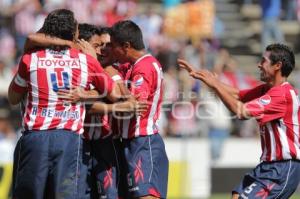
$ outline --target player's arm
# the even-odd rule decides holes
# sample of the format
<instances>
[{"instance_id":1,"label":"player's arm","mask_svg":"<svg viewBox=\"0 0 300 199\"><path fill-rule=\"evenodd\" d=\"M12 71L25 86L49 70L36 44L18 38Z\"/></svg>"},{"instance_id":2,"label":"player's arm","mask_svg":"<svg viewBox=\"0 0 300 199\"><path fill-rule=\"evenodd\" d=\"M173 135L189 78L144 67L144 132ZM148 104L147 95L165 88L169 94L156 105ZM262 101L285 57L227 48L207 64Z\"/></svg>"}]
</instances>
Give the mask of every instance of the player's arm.
<instances>
[{"instance_id":1,"label":"player's arm","mask_svg":"<svg viewBox=\"0 0 300 199\"><path fill-rule=\"evenodd\" d=\"M94 62L92 67L90 68L93 70L91 75L90 76L92 79L92 83L95 88L99 93L101 98L105 98L112 102L116 102L122 99L123 96L120 90L119 84L113 81L113 80L106 71L103 70L103 69L98 62Z\"/></svg>"},{"instance_id":2,"label":"player's arm","mask_svg":"<svg viewBox=\"0 0 300 199\"><path fill-rule=\"evenodd\" d=\"M101 96L100 96L98 91L94 89L90 90L85 90L84 88L80 87L72 87L69 89L62 89L58 90L57 94L60 99L68 102L75 103L80 102L78 101L86 102L99 100Z\"/></svg>"},{"instance_id":3,"label":"player's arm","mask_svg":"<svg viewBox=\"0 0 300 199\"><path fill-rule=\"evenodd\" d=\"M229 85L225 84L221 82L219 82L219 86L223 88L222 89L229 93L234 97L234 98L239 99L239 90ZM186 70L191 74L192 72L196 73L196 72L190 64L184 60L180 59L177 60L180 67ZM216 77L215 73L214 76Z\"/></svg>"},{"instance_id":4,"label":"player's arm","mask_svg":"<svg viewBox=\"0 0 300 199\"><path fill-rule=\"evenodd\" d=\"M127 100L127 101L112 103L114 104L107 104L103 102L94 102L91 106L88 112L90 114L97 114L101 113L106 114L104 113L120 112L133 113L140 114L145 111L146 111L148 107L148 103L146 102L139 102L135 100Z\"/></svg>"},{"instance_id":5,"label":"player's arm","mask_svg":"<svg viewBox=\"0 0 300 199\"><path fill-rule=\"evenodd\" d=\"M180 67L185 68L190 74L193 78L198 79L205 83L208 86L213 89L227 107L228 109L238 116L238 118L243 119L249 119L251 116L244 103L241 102L238 98L239 91L229 86L224 86L224 84L220 81L217 78L214 74L206 70L202 70L198 72L195 72L192 68L186 61L182 60L178 60L178 65L179 63Z\"/></svg>"},{"instance_id":6,"label":"player's arm","mask_svg":"<svg viewBox=\"0 0 300 199\"><path fill-rule=\"evenodd\" d=\"M68 40L61 39L56 37L52 37L47 35L43 33L32 33L34 34L29 34L25 43L24 49L25 53L36 48L40 47L59 46L67 46L71 48L76 48L82 51L83 53L88 54L97 59L97 57L95 49L86 41L82 39L75 42Z\"/></svg>"},{"instance_id":7,"label":"player's arm","mask_svg":"<svg viewBox=\"0 0 300 199\"><path fill-rule=\"evenodd\" d=\"M212 73L206 70L202 70L198 72L191 72L191 76L202 81L207 85L214 90L219 97L227 107L228 109L238 116L239 119L248 119L252 117L249 110L247 108L244 103L237 99L231 92L223 88L223 83L218 80Z\"/></svg>"},{"instance_id":8,"label":"player's arm","mask_svg":"<svg viewBox=\"0 0 300 199\"><path fill-rule=\"evenodd\" d=\"M116 91L120 92L115 94L120 95L122 99L127 99L132 97L132 96L130 92L125 86L124 82L119 72L112 66L109 66L104 69L110 76L111 76L112 80L116 83L119 88L119 89L114 92L118 92Z\"/></svg>"},{"instance_id":9,"label":"player's arm","mask_svg":"<svg viewBox=\"0 0 300 199\"><path fill-rule=\"evenodd\" d=\"M8 91L8 100L10 104L15 105L21 102L24 96L27 92L27 84L26 80L28 75L27 74L27 64L25 63L29 63L29 55L24 55L21 59L21 60L19 64L18 70L11 82Z\"/></svg>"},{"instance_id":10,"label":"player's arm","mask_svg":"<svg viewBox=\"0 0 300 199\"><path fill-rule=\"evenodd\" d=\"M24 50L26 52L27 52L36 48L41 47L47 47L56 45L57 46L66 46L73 47L74 45L75 44L71 41L49 36L43 33L31 33L33 34L29 34L25 43Z\"/></svg>"},{"instance_id":11,"label":"player's arm","mask_svg":"<svg viewBox=\"0 0 300 199\"><path fill-rule=\"evenodd\" d=\"M20 103L24 97L24 95L26 94L26 90L24 87L24 90L16 91L15 88L16 87L15 84L16 75L11 82L8 90L8 100L11 105L16 105Z\"/></svg>"},{"instance_id":12,"label":"player's arm","mask_svg":"<svg viewBox=\"0 0 300 199\"><path fill-rule=\"evenodd\" d=\"M234 94L228 90L224 89L224 84L217 79L212 79L212 74L208 74L211 72L205 71L204 71L200 78L199 77L199 75L194 75L192 74L193 77L201 80L206 84L213 89L229 110L235 114L236 114L239 119L250 119L252 116L246 105L237 98L238 94Z\"/></svg>"}]
</instances>

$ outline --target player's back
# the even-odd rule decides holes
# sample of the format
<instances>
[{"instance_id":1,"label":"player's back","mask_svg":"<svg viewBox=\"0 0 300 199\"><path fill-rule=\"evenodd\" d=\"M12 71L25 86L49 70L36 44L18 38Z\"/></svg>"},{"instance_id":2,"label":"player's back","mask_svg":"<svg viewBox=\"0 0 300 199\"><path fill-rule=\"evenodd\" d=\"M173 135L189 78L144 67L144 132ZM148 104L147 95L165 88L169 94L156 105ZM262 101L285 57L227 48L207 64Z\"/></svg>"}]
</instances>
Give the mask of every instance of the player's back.
<instances>
[{"instance_id":1,"label":"player's back","mask_svg":"<svg viewBox=\"0 0 300 199\"><path fill-rule=\"evenodd\" d=\"M84 88L87 88L89 84L88 72L90 67L88 63L90 58L86 55L79 52L78 50L72 49L57 51L49 49L35 51L30 54L25 54L22 58L20 66L28 73L23 76L27 75L28 87L28 93L25 105L26 110L23 124L26 130L66 129L81 133L85 110L83 104L79 102L75 104L66 103L58 97L57 92L60 89L68 89L72 86L80 86ZM25 65L22 67L21 64Z\"/></svg>"}]
</instances>

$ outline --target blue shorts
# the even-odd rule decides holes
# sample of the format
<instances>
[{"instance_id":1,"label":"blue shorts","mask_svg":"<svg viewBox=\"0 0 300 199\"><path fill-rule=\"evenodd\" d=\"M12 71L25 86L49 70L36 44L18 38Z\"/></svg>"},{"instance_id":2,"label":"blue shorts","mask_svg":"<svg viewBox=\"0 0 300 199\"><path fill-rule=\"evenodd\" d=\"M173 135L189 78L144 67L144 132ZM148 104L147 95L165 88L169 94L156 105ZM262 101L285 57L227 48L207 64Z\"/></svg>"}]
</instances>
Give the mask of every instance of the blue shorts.
<instances>
[{"instance_id":1,"label":"blue shorts","mask_svg":"<svg viewBox=\"0 0 300 199\"><path fill-rule=\"evenodd\" d=\"M238 193L241 199L263 198L266 199L271 198L286 199L290 197L295 191L300 181L300 161L294 160L285 160L287 161L264 162L260 164L254 169L249 173L245 175L243 181L233 191L233 193Z\"/></svg>"},{"instance_id":2,"label":"blue shorts","mask_svg":"<svg viewBox=\"0 0 300 199\"><path fill-rule=\"evenodd\" d=\"M92 198L98 198L117 199L122 194L121 190L120 177L120 167L121 143L119 139L105 138L107 139L102 139L94 140L90 141L91 145L91 154L92 162L91 160L92 178Z\"/></svg>"},{"instance_id":3,"label":"blue shorts","mask_svg":"<svg viewBox=\"0 0 300 199\"><path fill-rule=\"evenodd\" d=\"M164 142L159 134L155 134L149 136L139 137L131 139L124 139L123 142L125 159L125 163L124 168L127 168L127 173L128 191L131 197L140 197L149 195L154 196L158 198L166 198L167 191L168 177L168 159L166 154Z\"/></svg>"},{"instance_id":4,"label":"blue shorts","mask_svg":"<svg viewBox=\"0 0 300 199\"><path fill-rule=\"evenodd\" d=\"M13 188L13 198L22 199L61 198L67 199L82 198L89 198L89 195L85 193L85 189L81 182L86 179L86 174L85 172L87 167L83 165L82 143L81 136L71 131L59 130L50 130L48 131L28 131L23 133L17 144L14 155Z\"/></svg>"}]
</instances>

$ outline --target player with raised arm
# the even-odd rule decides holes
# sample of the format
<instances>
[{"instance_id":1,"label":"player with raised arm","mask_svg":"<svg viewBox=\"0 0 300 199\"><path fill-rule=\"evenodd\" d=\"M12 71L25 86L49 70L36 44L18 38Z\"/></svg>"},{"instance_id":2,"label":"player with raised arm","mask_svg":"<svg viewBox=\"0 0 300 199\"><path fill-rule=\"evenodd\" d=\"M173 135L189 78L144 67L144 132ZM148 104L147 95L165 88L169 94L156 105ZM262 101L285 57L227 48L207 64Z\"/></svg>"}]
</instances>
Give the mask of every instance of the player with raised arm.
<instances>
[{"instance_id":1,"label":"player with raised arm","mask_svg":"<svg viewBox=\"0 0 300 199\"><path fill-rule=\"evenodd\" d=\"M121 149L120 136L117 132L118 124L118 120L112 116L118 114L114 111L113 113L107 114L105 106L103 111L101 111L100 105L103 106L103 103L92 103L90 109L90 114L88 114L85 120L85 127L84 138L90 140L92 162L91 160L92 172L92 198L98 198L117 199L124 196L124 193L117 193L122 191L120 180L121 172L120 164L121 160ZM114 62L114 57L113 57L109 47L110 41L109 28L98 28L92 25L87 24L79 25L79 37L89 42L93 46L96 51L98 60L104 68L105 70L119 86L123 92L123 96L129 93L125 87L121 76L118 72L112 65Z\"/></svg>"},{"instance_id":2,"label":"player with raised arm","mask_svg":"<svg viewBox=\"0 0 300 199\"><path fill-rule=\"evenodd\" d=\"M142 116L136 116L123 120L122 127L122 141L126 161L124 166L127 170L128 190L131 198L151 199L158 198L166 198L168 178L168 159L166 154L164 142L158 132L157 121L160 111L162 99L162 87L163 75L160 63L151 55L147 53L144 46L142 33L139 27L133 21L120 21L113 25L111 32L111 40L112 52L119 63L129 63L131 67L127 68L125 80L129 82L128 87L132 94L138 96L140 100L149 102L150 106Z\"/></svg>"},{"instance_id":3,"label":"player with raised arm","mask_svg":"<svg viewBox=\"0 0 300 199\"><path fill-rule=\"evenodd\" d=\"M92 147L91 154L92 180L91 184L92 190L92 198L104 197L113 199L118 197L118 192L120 178L119 157L120 144L119 135L116 134L119 122L116 118L112 117L112 114L106 114L111 112L115 115L119 112L128 112L137 111L137 113L141 113L147 105L133 100L115 104L108 104L101 102L96 102L93 100L89 106L87 116L85 119L85 125L84 138L87 140L86 151L90 150L88 146ZM84 51L95 55L105 70L117 84L125 99L131 96L126 96L129 92L125 87L121 76L116 69L112 65L114 62L110 47L110 41L109 28L99 28L93 25L87 24L79 24L79 40ZM58 45L73 45L64 40L57 38L50 38L43 34L30 34L27 48L32 48L33 46L50 45L52 43ZM75 89L71 91L59 91L60 97L75 102L81 100L87 100L91 94L97 97L97 93L85 91L79 89ZM90 52L91 49L87 48L84 41L88 42L95 52ZM122 192L119 195L124 195Z\"/></svg>"},{"instance_id":4,"label":"player with raised arm","mask_svg":"<svg viewBox=\"0 0 300 199\"><path fill-rule=\"evenodd\" d=\"M261 146L262 149L261 162L258 166L245 175L240 185L235 188L232 193L232 199L259 198L274 198L287 199L294 193L300 181L300 148L299 117L300 113L299 108L299 101L297 92L287 80L295 65L295 60L294 53L286 45L280 44L270 44L266 49L258 66L260 70L260 79L266 83L251 89L239 91L222 83L210 72L206 70L194 71L190 65L184 60L178 60L179 65L187 70L191 76L202 81L207 85L214 90L227 107L241 119L256 118L260 128Z\"/></svg>"}]
</instances>

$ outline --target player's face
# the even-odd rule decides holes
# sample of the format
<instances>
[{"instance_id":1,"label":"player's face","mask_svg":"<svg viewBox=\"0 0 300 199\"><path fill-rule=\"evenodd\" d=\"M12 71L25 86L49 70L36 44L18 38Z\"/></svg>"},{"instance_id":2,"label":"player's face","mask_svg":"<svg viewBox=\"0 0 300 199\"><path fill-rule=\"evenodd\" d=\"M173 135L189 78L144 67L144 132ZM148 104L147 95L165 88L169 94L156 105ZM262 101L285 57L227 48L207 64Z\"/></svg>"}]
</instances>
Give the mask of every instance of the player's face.
<instances>
[{"instance_id":1,"label":"player's face","mask_svg":"<svg viewBox=\"0 0 300 199\"><path fill-rule=\"evenodd\" d=\"M113 54L114 58L115 56L116 61L122 64L127 63L128 61L126 54L127 54L125 49L122 46L122 45L115 41L113 40L115 39L111 38L111 46Z\"/></svg>"},{"instance_id":2,"label":"player's face","mask_svg":"<svg viewBox=\"0 0 300 199\"><path fill-rule=\"evenodd\" d=\"M263 55L260 62L258 63L258 67L260 70L260 80L265 82L269 82L273 80L275 75L275 69L274 65L271 64L270 56L271 52L267 51L263 54Z\"/></svg>"},{"instance_id":3,"label":"player's face","mask_svg":"<svg viewBox=\"0 0 300 199\"><path fill-rule=\"evenodd\" d=\"M98 61L99 59L99 58L101 51L101 38L100 36L95 34L96 35L94 35L90 38L89 42L95 50L97 55Z\"/></svg>"},{"instance_id":4,"label":"player's face","mask_svg":"<svg viewBox=\"0 0 300 199\"><path fill-rule=\"evenodd\" d=\"M103 66L107 66L112 65L115 61L112 51L111 44L110 35L106 33L101 35L100 36L100 58L98 59Z\"/></svg>"}]
</instances>

